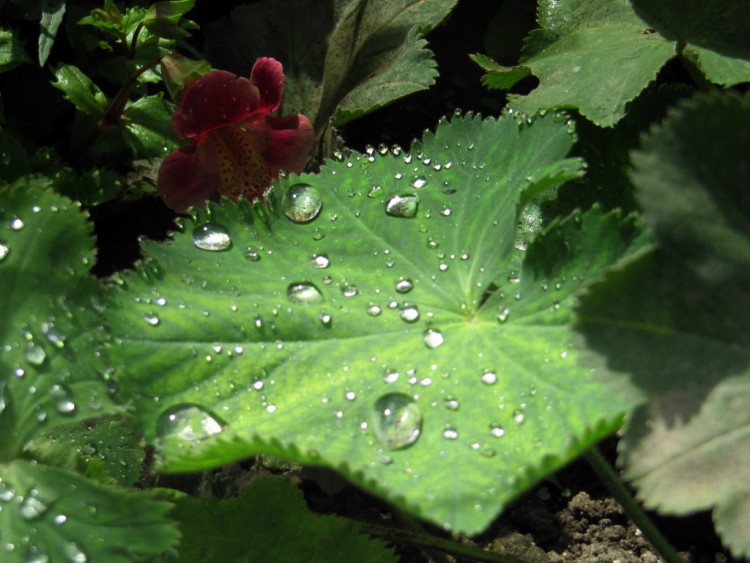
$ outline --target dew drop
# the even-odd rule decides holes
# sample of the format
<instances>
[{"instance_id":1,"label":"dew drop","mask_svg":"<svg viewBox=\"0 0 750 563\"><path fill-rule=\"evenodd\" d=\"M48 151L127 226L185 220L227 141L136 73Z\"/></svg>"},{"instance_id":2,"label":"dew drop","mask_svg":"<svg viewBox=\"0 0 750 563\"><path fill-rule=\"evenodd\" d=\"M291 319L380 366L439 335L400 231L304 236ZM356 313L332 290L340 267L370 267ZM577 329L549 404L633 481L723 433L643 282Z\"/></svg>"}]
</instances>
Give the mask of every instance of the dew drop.
<instances>
[{"instance_id":1,"label":"dew drop","mask_svg":"<svg viewBox=\"0 0 750 563\"><path fill-rule=\"evenodd\" d=\"M460 402L455 397L449 396L444 400L443 406L448 410L455 411L459 410L460 406Z\"/></svg>"},{"instance_id":2,"label":"dew drop","mask_svg":"<svg viewBox=\"0 0 750 563\"><path fill-rule=\"evenodd\" d=\"M315 254L308 259L308 261L313 267L323 269L330 267L330 261L329 257L325 254Z\"/></svg>"},{"instance_id":3,"label":"dew drop","mask_svg":"<svg viewBox=\"0 0 750 563\"><path fill-rule=\"evenodd\" d=\"M485 371L481 377L481 381L485 384L489 385L493 385L497 382L498 378L497 374L491 371Z\"/></svg>"},{"instance_id":4,"label":"dew drop","mask_svg":"<svg viewBox=\"0 0 750 563\"><path fill-rule=\"evenodd\" d=\"M87 557L83 551L73 542L69 542L63 549L64 553L67 559L71 563L87 563Z\"/></svg>"},{"instance_id":5,"label":"dew drop","mask_svg":"<svg viewBox=\"0 0 750 563\"><path fill-rule=\"evenodd\" d=\"M456 428L452 426L446 426L442 433L443 438L450 440L456 440L459 436L458 432Z\"/></svg>"},{"instance_id":6,"label":"dew drop","mask_svg":"<svg viewBox=\"0 0 750 563\"><path fill-rule=\"evenodd\" d=\"M248 261L255 262L259 261L261 259L261 255L259 251L253 248L247 248L245 252L244 251L244 256Z\"/></svg>"},{"instance_id":7,"label":"dew drop","mask_svg":"<svg viewBox=\"0 0 750 563\"><path fill-rule=\"evenodd\" d=\"M370 304L366 310L367 314L371 316L377 316L381 314L382 310L379 306L374 304Z\"/></svg>"},{"instance_id":8,"label":"dew drop","mask_svg":"<svg viewBox=\"0 0 750 563\"><path fill-rule=\"evenodd\" d=\"M193 243L197 248L208 251L223 251L228 250L233 245L229 234L225 227L216 223L206 223L195 228L192 233Z\"/></svg>"},{"instance_id":9,"label":"dew drop","mask_svg":"<svg viewBox=\"0 0 750 563\"><path fill-rule=\"evenodd\" d=\"M324 302L324 297L318 288L309 281L291 283L287 289L287 298L293 303L305 305L316 305Z\"/></svg>"},{"instance_id":10,"label":"dew drop","mask_svg":"<svg viewBox=\"0 0 750 563\"><path fill-rule=\"evenodd\" d=\"M290 220L296 223L306 223L312 221L319 215L323 204L322 199L318 191L310 185L304 184L296 184L288 189L282 197L281 205L284 213Z\"/></svg>"},{"instance_id":11,"label":"dew drop","mask_svg":"<svg viewBox=\"0 0 750 563\"><path fill-rule=\"evenodd\" d=\"M510 313L510 309L506 307L502 308L501 307L498 311L497 318L500 323L504 323L508 320Z\"/></svg>"},{"instance_id":12,"label":"dew drop","mask_svg":"<svg viewBox=\"0 0 750 563\"><path fill-rule=\"evenodd\" d=\"M157 421L156 435L162 439L177 439L189 442L197 442L218 434L223 430L223 423L215 416L203 407L193 404L180 404L171 407L162 413Z\"/></svg>"},{"instance_id":13,"label":"dew drop","mask_svg":"<svg viewBox=\"0 0 750 563\"><path fill-rule=\"evenodd\" d=\"M144 316L144 320L151 326L158 326L160 323L160 317L157 315L153 313L149 313Z\"/></svg>"},{"instance_id":14,"label":"dew drop","mask_svg":"<svg viewBox=\"0 0 750 563\"><path fill-rule=\"evenodd\" d=\"M24 352L24 356L27 361L32 365L39 366L43 364L47 356L45 350L38 344L32 340L27 342Z\"/></svg>"},{"instance_id":15,"label":"dew drop","mask_svg":"<svg viewBox=\"0 0 750 563\"><path fill-rule=\"evenodd\" d=\"M38 498L38 492L33 488L28 495L24 498L19 507L19 511L24 520L30 521L34 521L42 517L48 509L47 505Z\"/></svg>"},{"instance_id":16,"label":"dew drop","mask_svg":"<svg viewBox=\"0 0 750 563\"><path fill-rule=\"evenodd\" d=\"M10 252L10 249L6 242L0 241L0 261L2 261L7 257Z\"/></svg>"},{"instance_id":17,"label":"dew drop","mask_svg":"<svg viewBox=\"0 0 750 563\"><path fill-rule=\"evenodd\" d=\"M49 395L53 402L54 406L58 413L68 415L72 414L76 411L77 406L73 400L70 391L62 385L56 384L50 388Z\"/></svg>"},{"instance_id":18,"label":"dew drop","mask_svg":"<svg viewBox=\"0 0 750 563\"><path fill-rule=\"evenodd\" d=\"M319 317L320 322L326 327L331 327L332 325L332 315L326 312L320 312Z\"/></svg>"},{"instance_id":19,"label":"dew drop","mask_svg":"<svg viewBox=\"0 0 750 563\"><path fill-rule=\"evenodd\" d=\"M420 189L427 185L428 183L427 179L425 177L421 176L417 176L410 181L410 185L416 189Z\"/></svg>"},{"instance_id":20,"label":"dew drop","mask_svg":"<svg viewBox=\"0 0 750 563\"><path fill-rule=\"evenodd\" d=\"M419 203L419 197L413 194L407 194L403 195L397 195L390 198L386 204L386 214L394 217L405 218L412 218L416 216Z\"/></svg>"},{"instance_id":21,"label":"dew drop","mask_svg":"<svg viewBox=\"0 0 750 563\"><path fill-rule=\"evenodd\" d=\"M416 305L410 305L406 304L400 309L399 314L400 318L404 321L408 323L414 323L420 318L420 314L418 309Z\"/></svg>"},{"instance_id":22,"label":"dew drop","mask_svg":"<svg viewBox=\"0 0 750 563\"><path fill-rule=\"evenodd\" d=\"M13 217L9 222L9 227L14 231L19 231L24 228L25 224L25 222L21 219L17 217Z\"/></svg>"},{"instance_id":23,"label":"dew drop","mask_svg":"<svg viewBox=\"0 0 750 563\"><path fill-rule=\"evenodd\" d=\"M407 278L402 278L396 283L395 288L398 293L407 293L413 289L414 285L411 279Z\"/></svg>"},{"instance_id":24,"label":"dew drop","mask_svg":"<svg viewBox=\"0 0 750 563\"><path fill-rule=\"evenodd\" d=\"M443 344L445 340L444 336L442 332L436 329L427 329L424 333L423 341L426 346L431 349L435 349L439 347Z\"/></svg>"},{"instance_id":25,"label":"dew drop","mask_svg":"<svg viewBox=\"0 0 750 563\"><path fill-rule=\"evenodd\" d=\"M367 194L368 198L375 198L379 196L381 194L382 190L382 186L378 185L373 185L369 190Z\"/></svg>"},{"instance_id":26,"label":"dew drop","mask_svg":"<svg viewBox=\"0 0 750 563\"><path fill-rule=\"evenodd\" d=\"M359 292L358 288L354 285L345 285L341 288L341 292L344 297L350 298L355 296L359 294Z\"/></svg>"},{"instance_id":27,"label":"dew drop","mask_svg":"<svg viewBox=\"0 0 750 563\"><path fill-rule=\"evenodd\" d=\"M505 431L502 426L496 423L491 423L490 426L490 431L491 435L497 438L501 438L505 435Z\"/></svg>"},{"instance_id":28,"label":"dew drop","mask_svg":"<svg viewBox=\"0 0 750 563\"><path fill-rule=\"evenodd\" d=\"M394 383L399 380L400 375L398 371L393 370L389 368L386 368L383 373L383 381L387 383Z\"/></svg>"},{"instance_id":29,"label":"dew drop","mask_svg":"<svg viewBox=\"0 0 750 563\"><path fill-rule=\"evenodd\" d=\"M376 436L381 443L390 450L397 450L409 447L415 443L420 436L422 425L422 413L418 405L407 395L400 393L390 393L380 397L374 404L372 426Z\"/></svg>"}]
</instances>

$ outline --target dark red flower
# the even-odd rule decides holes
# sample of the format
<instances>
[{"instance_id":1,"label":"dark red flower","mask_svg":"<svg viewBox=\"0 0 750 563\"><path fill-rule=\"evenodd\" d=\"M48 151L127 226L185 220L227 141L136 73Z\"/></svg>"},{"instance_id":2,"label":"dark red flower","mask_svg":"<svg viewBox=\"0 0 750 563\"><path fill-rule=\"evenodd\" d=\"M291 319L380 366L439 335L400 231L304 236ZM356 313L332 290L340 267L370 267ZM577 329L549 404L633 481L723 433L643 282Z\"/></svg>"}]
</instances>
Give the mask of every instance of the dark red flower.
<instances>
[{"instance_id":1,"label":"dark red flower","mask_svg":"<svg viewBox=\"0 0 750 563\"><path fill-rule=\"evenodd\" d=\"M313 124L302 114L283 117L270 116L281 104L285 81L282 64L271 58L259 58L254 65L249 79L221 70L211 71L186 87L172 119L172 127L178 136L193 141L169 154L161 165L157 181L160 195L168 206L178 212L185 212L189 207L201 205L216 192L233 199L261 197L281 170L298 173L303 170L314 141Z\"/></svg>"}]
</instances>

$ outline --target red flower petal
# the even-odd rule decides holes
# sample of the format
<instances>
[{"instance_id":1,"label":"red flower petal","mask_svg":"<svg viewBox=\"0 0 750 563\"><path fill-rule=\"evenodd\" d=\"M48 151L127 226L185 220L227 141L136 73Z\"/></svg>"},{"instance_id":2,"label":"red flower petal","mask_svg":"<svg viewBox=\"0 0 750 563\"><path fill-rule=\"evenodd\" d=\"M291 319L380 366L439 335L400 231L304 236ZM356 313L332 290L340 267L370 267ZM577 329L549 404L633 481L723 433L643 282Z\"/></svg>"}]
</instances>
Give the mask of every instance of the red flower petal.
<instances>
[{"instance_id":1,"label":"red flower petal","mask_svg":"<svg viewBox=\"0 0 750 563\"><path fill-rule=\"evenodd\" d=\"M301 114L283 117L267 117L262 121L252 124L251 133L259 138L259 143L261 144L263 157L267 165L277 170L281 169L289 172L300 173L304 168L314 142L314 133L312 125L308 118Z\"/></svg>"},{"instance_id":2,"label":"red flower petal","mask_svg":"<svg viewBox=\"0 0 750 563\"><path fill-rule=\"evenodd\" d=\"M178 212L183 213L193 206L199 206L206 202L217 189L220 177L217 157L212 146L204 143L196 149L195 144L175 150L165 158L161 165L157 180L158 189L161 197L168 207Z\"/></svg>"},{"instance_id":3,"label":"red flower petal","mask_svg":"<svg viewBox=\"0 0 750 563\"><path fill-rule=\"evenodd\" d=\"M267 114L276 111L281 104L283 98L285 77L282 64L278 61L272 58L260 58L256 60L251 72L250 82L257 87L260 93L260 105L259 109L263 114Z\"/></svg>"},{"instance_id":4,"label":"red flower petal","mask_svg":"<svg viewBox=\"0 0 750 563\"><path fill-rule=\"evenodd\" d=\"M248 119L253 116L260 117L264 114L260 106L261 98L257 87L249 80L221 70L213 70L185 88L179 106L172 117L172 127L177 135L184 138L197 138L216 128Z\"/></svg>"}]
</instances>

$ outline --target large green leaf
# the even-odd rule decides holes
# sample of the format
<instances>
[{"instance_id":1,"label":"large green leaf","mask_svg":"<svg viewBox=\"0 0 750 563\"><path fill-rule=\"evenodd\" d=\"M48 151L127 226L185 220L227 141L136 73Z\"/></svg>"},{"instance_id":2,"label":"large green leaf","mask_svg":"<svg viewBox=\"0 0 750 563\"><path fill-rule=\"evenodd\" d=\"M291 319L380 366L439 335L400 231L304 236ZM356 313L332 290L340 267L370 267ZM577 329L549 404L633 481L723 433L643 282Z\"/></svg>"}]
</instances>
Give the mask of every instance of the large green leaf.
<instances>
[{"instance_id":1,"label":"large green leaf","mask_svg":"<svg viewBox=\"0 0 750 563\"><path fill-rule=\"evenodd\" d=\"M312 120L316 131L323 132L332 116L338 126L409 94L428 88L437 76L434 62L422 36L441 21L455 4L455 0L395 0L387 2L371 2L364 0L340 0L321 2L314 0L267 0L236 8L229 17L206 27L207 47L211 61L246 76L258 56L273 56L283 63L287 78L283 113L303 112Z\"/></svg>"},{"instance_id":2,"label":"large green leaf","mask_svg":"<svg viewBox=\"0 0 750 563\"><path fill-rule=\"evenodd\" d=\"M65 98L73 104L77 110L94 119L102 119L107 105L107 97L96 84L78 68L72 65L60 65L55 71L56 81L51 84L64 92Z\"/></svg>"},{"instance_id":3,"label":"large green leaf","mask_svg":"<svg viewBox=\"0 0 750 563\"><path fill-rule=\"evenodd\" d=\"M100 311L104 302L100 284L89 273L93 260L91 229L79 205L52 193L49 179L23 178L0 191L0 287L4 295L0 303L0 342L3 352L0 363L0 523L3 562L54 560L62 555L73 561L94 560L131 561L133 556L158 553L174 543L177 533L165 516L170 505L150 500L149 496L105 488L69 471L43 464L50 456L37 457L50 432L59 432L77 422L116 412L105 378L111 373L102 346L107 336L101 324Z\"/></svg>"},{"instance_id":4,"label":"large green leaf","mask_svg":"<svg viewBox=\"0 0 750 563\"><path fill-rule=\"evenodd\" d=\"M736 557L750 556L750 292L750 245L747 149L750 143L745 125L750 118L750 104L746 96L703 96L682 105L644 141L641 151L633 154L633 176L644 211L663 249L640 258L624 270L610 274L581 301L580 326L588 344L610 370L620 375L609 380L612 392L642 397L646 404L634 413L620 448L627 476L635 480L644 503L665 512L681 514L712 508L718 532Z\"/></svg>"},{"instance_id":5,"label":"large green leaf","mask_svg":"<svg viewBox=\"0 0 750 563\"><path fill-rule=\"evenodd\" d=\"M503 506L540 477L561 466L618 425L618 415L630 404L608 396L576 362L577 354L568 341L571 300L585 281L628 251L637 231L631 223L596 211L555 224L523 253L513 247L519 207L531 195L553 188L579 173L579 160L564 159L573 139L566 117L549 114L532 122L462 117L440 125L407 155L375 152L327 164L319 174L285 178L276 185L267 208L226 203L201 212L170 244L146 244L147 261L139 274L126 277L110 303L109 320L116 337L111 349L122 393L131 399L148 440L156 443L164 470L197 470L262 452L336 468L361 485L450 529L475 532L485 527ZM323 208L307 223L308 213L319 196Z\"/></svg>"},{"instance_id":6,"label":"large green leaf","mask_svg":"<svg viewBox=\"0 0 750 563\"><path fill-rule=\"evenodd\" d=\"M611 126L625 115L627 105L655 78L658 71L675 53L675 44L656 33L649 33L646 24L636 16L628 0L540 0L538 10L539 29L532 31L527 40L520 66L504 68L485 57L475 57L475 61L489 72L483 79L488 87L506 89L529 73L539 78L540 85L527 96L511 96L509 106L516 110L529 112L548 107L575 107L585 116L598 125Z\"/></svg>"},{"instance_id":7,"label":"large green leaf","mask_svg":"<svg viewBox=\"0 0 750 563\"><path fill-rule=\"evenodd\" d=\"M362 526L352 521L331 515L317 515L310 512L299 489L284 479L268 477L254 481L239 497L221 501L194 498L172 492L176 505L171 515L179 520L183 538L179 550L180 562L233 561L301 561L335 563L355 560L376 563L396 561L393 552L380 541L367 538L363 533Z\"/></svg>"}]
</instances>

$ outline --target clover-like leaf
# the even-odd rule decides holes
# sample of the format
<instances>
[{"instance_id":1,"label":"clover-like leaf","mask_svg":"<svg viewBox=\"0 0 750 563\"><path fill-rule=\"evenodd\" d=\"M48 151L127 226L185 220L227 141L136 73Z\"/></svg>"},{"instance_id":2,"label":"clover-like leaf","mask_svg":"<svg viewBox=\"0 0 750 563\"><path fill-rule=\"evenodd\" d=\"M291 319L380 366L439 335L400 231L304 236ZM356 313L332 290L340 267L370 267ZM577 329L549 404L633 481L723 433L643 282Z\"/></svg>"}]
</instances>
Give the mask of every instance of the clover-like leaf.
<instances>
[{"instance_id":1,"label":"clover-like leaf","mask_svg":"<svg viewBox=\"0 0 750 563\"><path fill-rule=\"evenodd\" d=\"M206 27L207 47L211 61L241 74L247 74L256 58L270 55L283 63L287 82L282 114L303 113L311 119L317 132L322 132L335 115L335 125L339 126L404 96L428 88L437 76L434 62L422 36L444 18L455 4L455 0L398 0L387 2L369 2L361 0L341 0L323 3L312 0L267 0L236 8L229 17Z\"/></svg>"},{"instance_id":2,"label":"clover-like leaf","mask_svg":"<svg viewBox=\"0 0 750 563\"><path fill-rule=\"evenodd\" d=\"M219 501L195 498L170 491L176 503L171 515L179 521L183 537L179 550L180 562L233 561L268 559L271 553L276 561L349 561L353 558L375 563L396 561L393 552L380 541L368 538L364 535L362 526L350 520L331 515L318 515L310 512L299 489L284 479L268 477L254 481L239 497Z\"/></svg>"},{"instance_id":3,"label":"clover-like leaf","mask_svg":"<svg viewBox=\"0 0 750 563\"><path fill-rule=\"evenodd\" d=\"M580 160L564 158L572 143L572 130L564 115L549 114L535 120L455 118L413 146L412 154L357 154L326 164L319 174L282 178L265 207L225 203L205 210L168 244L147 244L141 275L127 276L113 296L108 317L115 335L112 349L121 392L132 401L148 441L155 442L163 469L175 471L207 468L261 452L334 467L359 484L450 529L475 532L485 527L507 502L545 474L556 469L618 426L619 414L631 404L606 394L577 363L568 328L573 297L586 280L642 243L632 221L594 211L554 224L523 252L513 247L520 207L531 196L580 174Z\"/></svg>"},{"instance_id":4,"label":"clover-like leaf","mask_svg":"<svg viewBox=\"0 0 750 563\"><path fill-rule=\"evenodd\" d=\"M611 272L581 300L579 328L592 352L593 366L606 363L610 392L641 398L646 403L633 414L621 445L621 459L628 477L634 480L646 505L676 515L712 508L717 531L736 557L750 556L750 415L750 285L750 232L747 222L750 204L746 187L750 181L746 156L749 135L744 125L750 118L750 106L746 97L702 96L682 104L644 140L642 148L633 155L633 178L644 212L662 248L639 258L620 271Z\"/></svg>"}]
</instances>

